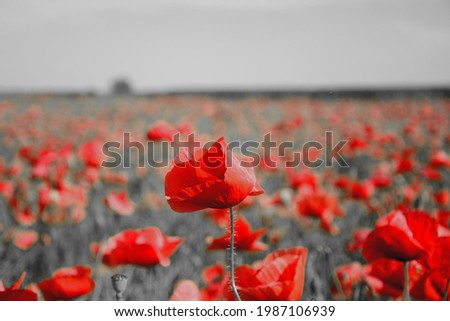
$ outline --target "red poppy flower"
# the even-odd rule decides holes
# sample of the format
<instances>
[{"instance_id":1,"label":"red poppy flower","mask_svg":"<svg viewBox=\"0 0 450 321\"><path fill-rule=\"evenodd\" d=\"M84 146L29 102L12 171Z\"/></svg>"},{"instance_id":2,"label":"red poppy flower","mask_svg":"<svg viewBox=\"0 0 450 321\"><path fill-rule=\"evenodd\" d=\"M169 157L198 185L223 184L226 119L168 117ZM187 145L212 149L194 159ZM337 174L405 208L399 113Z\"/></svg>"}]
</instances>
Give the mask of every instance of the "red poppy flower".
<instances>
[{"instance_id":1,"label":"red poppy flower","mask_svg":"<svg viewBox=\"0 0 450 321\"><path fill-rule=\"evenodd\" d=\"M54 272L51 278L49 278L38 283L38 287L41 291L45 300L49 301L60 300L71 300L90 293L95 288L95 284L91 277L91 268L83 266L75 266L73 267L68 267L59 269Z\"/></svg>"},{"instance_id":2,"label":"red poppy flower","mask_svg":"<svg viewBox=\"0 0 450 321\"><path fill-rule=\"evenodd\" d=\"M106 244L100 247L103 254L103 263L109 266L114 266L126 264L130 264L142 266L149 266L159 264L166 267L170 265L170 260L169 258L183 241L183 239L178 237L167 236L161 232L157 227L149 227L148 228L133 230L127 230L109 238Z\"/></svg>"},{"instance_id":3,"label":"red poppy flower","mask_svg":"<svg viewBox=\"0 0 450 321\"><path fill-rule=\"evenodd\" d=\"M362 250L368 235L370 234L371 230L366 228L360 228L354 232L352 242L349 242L347 246L347 251L351 253L358 250Z\"/></svg>"},{"instance_id":4,"label":"red poppy flower","mask_svg":"<svg viewBox=\"0 0 450 321\"><path fill-rule=\"evenodd\" d=\"M243 300L289 300L296 301L301 298L303 291L305 266L307 254L307 248L297 248L281 249L271 253L261 262L257 263L252 266L244 265L237 267L235 271L237 290ZM234 296L231 292L227 292L226 296L228 300L233 300Z\"/></svg>"},{"instance_id":5,"label":"red poppy flower","mask_svg":"<svg viewBox=\"0 0 450 321\"><path fill-rule=\"evenodd\" d=\"M404 280L403 263L396 260L386 259L379 259L363 267L363 277L365 281L370 287L374 293L380 296L387 296L395 298L400 297L402 294L404 286ZM411 261L408 267L409 281L410 290L420 277L423 270L421 266L415 261Z\"/></svg>"},{"instance_id":6,"label":"red poppy flower","mask_svg":"<svg viewBox=\"0 0 450 321\"><path fill-rule=\"evenodd\" d=\"M312 189L316 189L317 185L318 185L318 181L317 177L313 173L308 170L302 170L297 172L292 169L293 168L287 167L286 170L286 174L288 178L290 187L296 189L306 185L306 186L310 186Z\"/></svg>"},{"instance_id":7,"label":"red poppy flower","mask_svg":"<svg viewBox=\"0 0 450 321\"><path fill-rule=\"evenodd\" d=\"M227 271L222 264L217 264L210 266L206 267L202 272L202 277L205 283L205 287L201 290L202 300L207 301L214 301L223 299L225 289L228 286Z\"/></svg>"},{"instance_id":8,"label":"red poppy flower","mask_svg":"<svg viewBox=\"0 0 450 321\"><path fill-rule=\"evenodd\" d=\"M448 204L450 200L450 192L447 190L443 190L434 193L433 196L436 203L442 206L444 206Z\"/></svg>"},{"instance_id":9,"label":"red poppy flower","mask_svg":"<svg viewBox=\"0 0 450 321\"><path fill-rule=\"evenodd\" d=\"M359 283L362 279L362 274L363 270L362 265L358 262L354 262L349 264L339 266L336 270L336 274L340 283L341 288L346 298L350 298L353 293L353 287ZM336 297L340 294L336 286L337 285L333 285L331 289L332 295Z\"/></svg>"},{"instance_id":10,"label":"red poppy flower","mask_svg":"<svg viewBox=\"0 0 450 321\"><path fill-rule=\"evenodd\" d=\"M178 283L174 290L170 300L173 301L215 301L223 299L224 288L228 285L227 272L223 265L218 264L218 265L209 266L204 269L202 273L202 277L205 283L205 287L201 289L199 287L194 281L188 280L183 280Z\"/></svg>"},{"instance_id":11,"label":"red poppy flower","mask_svg":"<svg viewBox=\"0 0 450 321\"><path fill-rule=\"evenodd\" d=\"M14 219L21 225L26 226L30 226L32 225L36 222L37 218L37 214L36 216L32 211L31 207L26 207L22 210L13 210L12 214L13 214Z\"/></svg>"},{"instance_id":12,"label":"red poppy flower","mask_svg":"<svg viewBox=\"0 0 450 321\"><path fill-rule=\"evenodd\" d=\"M441 180L442 176L440 172L436 169L432 167L428 166L429 167L425 167L422 171L422 175L426 178L430 180L438 181Z\"/></svg>"},{"instance_id":13,"label":"red poppy flower","mask_svg":"<svg viewBox=\"0 0 450 321\"><path fill-rule=\"evenodd\" d=\"M267 249L267 246L263 243L257 241L257 239L263 235L266 231L266 227L255 231L252 231L251 227L247 220L243 217L239 216L235 223L235 237L234 241L235 249L244 251L263 251ZM230 248L230 230L227 230L226 235L218 238L213 239L210 237L206 240L209 244L207 250L225 250Z\"/></svg>"},{"instance_id":14,"label":"red poppy flower","mask_svg":"<svg viewBox=\"0 0 450 321\"><path fill-rule=\"evenodd\" d=\"M88 167L100 168L105 157L102 150L103 147L101 142L97 140L93 141L91 141L86 143L81 146L79 150L79 154L80 158L84 161L85 165Z\"/></svg>"},{"instance_id":15,"label":"red poppy flower","mask_svg":"<svg viewBox=\"0 0 450 321\"><path fill-rule=\"evenodd\" d=\"M133 214L134 210L134 204L130 201L126 192L111 192L104 200L105 204L115 212L118 214L126 216Z\"/></svg>"},{"instance_id":16,"label":"red poppy flower","mask_svg":"<svg viewBox=\"0 0 450 321\"><path fill-rule=\"evenodd\" d=\"M437 220L441 226L448 227L450 222L450 211L440 210L438 210L437 213Z\"/></svg>"},{"instance_id":17,"label":"red poppy flower","mask_svg":"<svg viewBox=\"0 0 450 321\"><path fill-rule=\"evenodd\" d=\"M298 214L303 216L316 217L320 219L321 227L325 230L332 234L335 234L339 232L339 228L332 223L335 215L342 217L343 213L338 204L338 201L336 196L332 194L328 194L319 190L314 191L308 188L302 188L298 193L294 200L294 201Z\"/></svg>"},{"instance_id":18,"label":"red poppy flower","mask_svg":"<svg viewBox=\"0 0 450 321\"><path fill-rule=\"evenodd\" d=\"M441 278L450 279L450 237L448 234L447 236L439 237L436 241L431 251L429 256L419 262L424 265L431 271L439 273L443 277Z\"/></svg>"},{"instance_id":19,"label":"red poppy flower","mask_svg":"<svg viewBox=\"0 0 450 321\"><path fill-rule=\"evenodd\" d=\"M205 210L204 214L208 217L218 226L226 227L229 222L229 218L230 214L229 209L209 209L209 208Z\"/></svg>"},{"instance_id":20,"label":"red poppy flower","mask_svg":"<svg viewBox=\"0 0 450 321\"><path fill-rule=\"evenodd\" d=\"M30 230L10 229L7 234L11 239L13 244L18 248L25 251L28 250L35 245L38 240L39 236L37 232L32 230Z\"/></svg>"},{"instance_id":21,"label":"red poppy flower","mask_svg":"<svg viewBox=\"0 0 450 321\"><path fill-rule=\"evenodd\" d=\"M186 151L180 153L179 159L173 163L171 168L166 176L165 183L165 191L166 197L171 208L177 212L192 212L207 208L230 208L240 203L249 195L257 195L263 193L263 191L256 180L253 168L249 167L243 167L239 158L227 151L227 146L224 138L220 138L207 151L199 150L193 155L187 155Z\"/></svg>"},{"instance_id":22,"label":"red poppy flower","mask_svg":"<svg viewBox=\"0 0 450 321\"><path fill-rule=\"evenodd\" d=\"M446 152L441 150L433 153L430 160L429 165L433 167L450 167L450 157L445 153Z\"/></svg>"},{"instance_id":23,"label":"red poppy flower","mask_svg":"<svg viewBox=\"0 0 450 321\"><path fill-rule=\"evenodd\" d=\"M374 185L371 181L367 181L363 183L360 183L356 182L352 184L351 189L351 195L353 199L360 199L365 200L371 198L375 191L375 189Z\"/></svg>"},{"instance_id":24,"label":"red poppy flower","mask_svg":"<svg viewBox=\"0 0 450 321\"><path fill-rule=\"evenodd\" d=\"M341 177L337 179L334 184L337 188L344 190L348 190L351 184L350 180L348 178L344 177Z\"/></svg>"},{"instance_id":25,"label":"red poppy flower","mask_svg":"<svg viewBox=\"0 0 450 321\"><path fill-rule=\"evenodd\" d=\"M385 188L389 186L391 184L392 178L386 171L383 171L383 169L380 169L376 171L370 180L376 188Z\"/></svg>"},{"instance_id":26,"label":"red poppy flower","mask_svg":"<svg viewBox=\"0 0 450 321\"><path fill-rule=\"evenodd\" d=\"M178 282L169 301L201 301L202 298L200 290L198 286L194 281L190 280L180 280L182 281Z\"/></svg>"},{"instance_id":27,"label":"red poppy flower","mask_svg":"<svg viewBox=\"0 0 450 321\"><path fill-rule=\"evenodd\" d=\"M429 301L443 301L447 287L448 278L444 278L438 271L430 272L426 271L421 277L412 287L410 292L412 297L418 300ZM450 300L450 297L447 297L447 300Z\"/></svg>"},{"instance_id":28,"label":"red poppy flower","mask_svg":"<svg viewBox=\"0 0 450 321\"><path fill-rule=\"evenodd\" d=\"M4 195L2 196L7 200L8 200L12 197L14 190L14 184L8 181L0 181L0 195Z\"/></svg>"},{"instance_id":29,"label":"red poppy flower","mask_svg":"<svg viewBox=\"0 0 450 321\"><path fill-rule=\"evenodd\" d=\"M169 141L173 141L173 137L178 131L177 129L168 123L164 121L159 121L155 123L154 123L149 130L148 129L147 136L148 140L153 141L160 141L164 140Z\"/></svg>"},{"instance_id":30,"label":"red poppy flower","mask_svg":"<svg viewBox=\"0 0 450 321\"><path fill-rule=\"evenodd\" d=\"M412 159L408 157L409 158L402 158L397 161L397 170L396 168L397 173L404 173L411 172L414 168L415 167L414 163Z\"/></svg>"},{"instance_id":31,"label":"red poppy flower","mask_svg":"<svg viewBox=\"0 0 450 321\"><path fill-rule=\"evenodd\" d=\"M19 289L27 273L23 272L20 277L18 281L16 281L10 288L5 288L1 280L0 281L0 301L37 301L38 297L36 293L30 290L24 289Z\"/></svg>"},{"instance_id":32,"label":"red poppy flower","mask_svg":"<svg viewBox=\"0 0 450 321\"><path fill-rule=\"evenodd\" d=\"M349 144L349 148L354 151L358 149L365 149L367 146L367 141L358 137L353 137L355 138L350 139Z\"/></svg>"},{"instance_id":33,"label":"red poppy flower","mask_svg":"<svg viewBox=\"0 0 450 321\"><path fill-rule=\"evenodd\" d=\"M365 258L370 262L382 258L387 258L402 261L406 261L418 259L426 256L432 248L438 237L438 225L435 219L426 213L417 211L401 211L397 210L383 217L378 221L374 230L368 235L362 252Z\"/></svg>"}]
</instances>

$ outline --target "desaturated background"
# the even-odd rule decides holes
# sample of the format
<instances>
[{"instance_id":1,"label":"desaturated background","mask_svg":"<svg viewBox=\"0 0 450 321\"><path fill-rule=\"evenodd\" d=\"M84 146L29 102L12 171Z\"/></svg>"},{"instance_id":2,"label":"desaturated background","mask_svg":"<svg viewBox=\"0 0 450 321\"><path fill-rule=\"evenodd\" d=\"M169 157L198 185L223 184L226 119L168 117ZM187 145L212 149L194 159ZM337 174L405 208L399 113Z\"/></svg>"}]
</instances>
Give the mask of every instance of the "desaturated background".
<instances>
[{"instance_id":1,"label":"desaturated background","mask_svg":"<svg viewBox=\"0 0 450 321\"><path fill-rule=\"evenodd\" d=\"M401 156L403 149L395 147L391 154L383 145L360 140L371 133L391 135L418 151L419 168L425 167L436 143L449 156L448 100L437 97L361 100L352 98L344 104L339 99L303 97L259 97L169 96L164 93L192 91L199 93L211 91L323 91L363 89L444 89L448 96L450 84L450 0L176 0L73 0L0 0L0 160L19 173L7 178L14 191L18 191L21 204L36 219L38 211L38 190L55 172L38 179L32 177L33 163L18 156L23 146L39 153L47 151L60 155L58 144L67 143L72 149L64 181L68 187L81 187L87 196L83 207L84 221L71 223L76 206L60 206L58 191L52 185L52 193L56 195L48 211L49 222L21 226L7 201L0 196L0 278L5 285L13 284L24 270L27 274L23 287L41 282L61 267L84 265L91 267L96 288L81 300L114 300L110 277L114 272L129 275L126 300L168 300L179 280L188 279L204 286L201 274L205 267L227 260L225 251L207 252L207 237L220 237L225 231L200 214L179 214L170 210L164 197L164 172L149 167L125 169L89 171L79 153L87 143L109 140L122 141L122 133L131 132L133 140L147 141L148 130L162 120L177 128L190 127L198 134L216 139L222 135L229 140L261 139L269 130L277 133L277 141L293 140L297 147L309 140L321 140L325 131L333 130L336 139L350 139L363 146L364 152L351 154L351 169L334 169L334 180L341 176L363 182L386 163L391 167L396 164L392 155ZM342 233L333 236L320 228L318 219L303 225L293 219L294 206L264 206L284 188L293 193L287 173L282 167L271 173L258 169L257 177L266 192L254 206L236 210L256 228L269 227L262 239L269 246L268 250L252 254L241 252L236 256L237 265L254 263L277 249L303 245L309 249L303 299L330 299L335 267L355 261L366 264L360 253L349 254L345 247L358 227L374 228L377 215L385 214L411 181L394 179L393 186L372 196L380 206L373 211L360 200L353 201L335 187L325 170L310 170L319 177L320 187L337 194L346 216L335 220ZM110 270L91 254L91 246L123 231L155 225L166 234L186 238L167 268L158 265L146 268L129 265ZM132 216L122 217L104 204L111 192L126 192L135 206ZM155 96L108 95L117 79L125 79L136 94L163 93ZM39 237L26 249L19 249L11 240L23 230L35 231ZM449 189L450 175L448 170L441 186L433 182L426 185L430 211L435 209L431 192ZM430 135L404 136L415 128ZM373 299L360 290L352 299ZM59 95L43 95L39 93L63 93Z\"/></svg>"},{"instance_id":2,"label":"desaturated background","mask_svg":"<svg viewBox=\"0 0 450 321\"><path fill-rule=\"evenodd\" d=\"M137 91L153 91L197 89L289 89L293 88L388 87L446 86L450 84L450 2L446 0L285 0L278 1L262 0L170 0L140 1L100 0L94 1L44 0L38 1L0 0L0 91L90 90L103 91L108 89L112 79L122 77L128 79Z\"/></svg>"}]
</instances>

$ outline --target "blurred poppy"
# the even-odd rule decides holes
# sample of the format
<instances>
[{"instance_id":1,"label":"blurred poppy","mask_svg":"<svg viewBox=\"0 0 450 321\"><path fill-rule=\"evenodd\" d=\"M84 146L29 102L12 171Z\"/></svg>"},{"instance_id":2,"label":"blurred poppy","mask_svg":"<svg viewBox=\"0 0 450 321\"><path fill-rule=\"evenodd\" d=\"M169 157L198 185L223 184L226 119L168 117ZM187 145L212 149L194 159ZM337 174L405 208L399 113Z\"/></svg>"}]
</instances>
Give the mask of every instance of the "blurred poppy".
<instances>
[{"instance_id":1,"label":"blurred poppy","mask_svg":"<svg viewBox=\"0 0 450 321\"><path fill-rule=\"evenodd\" d=\"M234 245L236 250L247 251L263 251L267 249L267 245L263 243L257 241L257 239L263 235L267 230L264 228L258 230L252 231L251 227L247 220L243 217L239 216L235 223L235 234ZM230 231L228 228L225 236L213 239L212 237L207 238L207 242L209 243L207 250L225 250L230 248Z\"/></svg>"},{"instance_id":2,"label":"blurred poppy","mask_svg":"<svg viewBox=\"0 0 450 321\"><path fill-rule=\"evenodd\" d=\"M201 301L201 294L200 290L198 286L194 281L190 280L181 280L181 281L177 283L173 292L173 293L170 298L169 301Z\"/></svg>"},{"instance_id":3,"label":"blurred poppy","mask_svg":"<svg viewBox=\"0 0 450 321\"><path fill-rule=\"evenodd\" d=\"M335 272L341 287L342 291L346 298L351 298L353 291L353 287L359 283L362 279L362 274L363 270L362 265L358 262L352 262L352 263L344 265L337 267ZM333 296L337 298L340 293L336 285L331 286L331 292Z\"/></svg>"},{"instance_id":4,"label":"blurred poppy","mask_svg":"<svg viewBox=\"0 0 450 321\"><path fill-rule=\"evenodd\" d=\"M380 296L386 296L394 298L398 298L402 295L404 286L404 280L403 263L396 260L388 259L379 259L363 267L363 276L364 280L374 292L376 294ZM408 266L409 282L409 288L411 289L423 273L423 269L416 261L412 261Z\"/></svg>"},{"instance_id":5,"label":"blurred poppy","mask_svg":"<svg viewBox=\"0 0 450 321\"><path fill-rule=\"evenodd\" d=\"M228 285L227 275L227 271L223 264L215 264L217 265L208 266L202 270L202 277L205 283L205 287L201 290L202 300L207 301L214 301L223 299L224 292Z\"/></svg>"},{"instance_id":6,"label":"blurred poppy","mask_svg":"<svg viewBox=\"0 0 450 321\"><path fill-rule=\"evenodd\" d=\"M286 167L286 174L289 181L289 186L295 189L296 189L306 185L310 187L315 190L318 184L318 179L315 174L314 174L310 171L305 169L300 171L296 171L290 167Z\"/></svg>"},{"instance_id":7,"label":"blurred poppy","mask_svg":"<svg viewBox=\"0 0 450 321\"><path fill-rule=\"evenodd\" d=\"M229 222L229 215L230 217L229 209L215 209L207 208L209 209L205 209L204 214L209 218L218 226L226 227Z\"/></svg>"},{"instance_id":8,"label":"blurred poppy","mask_svg":"<svg viewBox=\"0 0 450 321\"><path fill-rule=\"evenodd\" d=\"M412 159L408 157L404 157L406 158L400 158L397 162L397 170L396 168L397 173L406 173L410 172L414 170L415 165Z\"/></svg>"},{"instance_id":9,"label":"blurred poppy","mask_svg":"<svg viewBox=\"0 0 450 321\"><path fill-rule=\"evenodd\" d=\"M25 251L28 250L34 246L38 240L39 236L37 232L32 230L11 229L7 231L7 235L6 239L12 238L11 239L12 243L18 248Z\"/></svg>"},{"instance_id":10,"label":"blurred poppy","mask_svg":"<svg viewBox=\"0 0 450 321\"><path fill-rule=\"evenodd\" d=\"M442 190L434 193L433 195L435 202L441 206L444 206L448 204L450 200L450 192L447 190Z\"/></svg>"},{"instance_id":11,"label":"blurred poppy","mask_svg":"<svg viewBox=\"0 0 450 321\"><path fill-rule=\"evenodd\" d=\"M1 280L0 281L0 301L37 301L38 297L36 293L30 290L24 289L19 289L27 273L23 272L20 277L18 281L16 281L10 288L5 288Z\"/></svg>"},{"instance_id":12,"label":"blurred poppy","mask_svg":"<svg viewBox=\"0 0 450 321\"><path fill-rule=\"evenodd\" d=\"M450 211L440 210L438 210L437 213L437 220L439 223L441 225L445 227L449 227L450 221Z\"/></svg>"},{"instance_id":13,"label":"blurred poppy","mask_svg":"<svg viewBox=\"0 0 450 321\"><path fill-rule=\"evenodd\" d=\"M417 211L401 211L397 210L379 219L374 230L367 236L362 252L365 258L370 262L382 258L387 258L402 261L407 261L421 258L427 255L432 248L438 237L438 226L436 220L426 213Z\"/></svg>"},{"instance_id":14,"label":"blurred poppy","mask_svg":"<svg viewBox=\"0 0 450 321\"><path fill-rule=\"evenodd\" d=\"M228 284L227 272L224 266L220 264L205 267L202 273L202 277L205 283L205 287L201 289L199 287L194 281L188 280L181 280L176 286L170 299L172 301L215 301L223 299L224 290Z\"/></svg>"},{"instance_id":15,"label":"blurred poppy","mask_svg":"<svg viewBox=\"0 0 450 321\"><path fill-rule=\"evenodd\" d=\"M38 287L47 301L64 300L71 300L90 293L95 288L95 284L91 277L91 268L84 266L75 266L73 267L67 267L56 270L51 277L38 283Z\"/></svg>"},{"instance_id":16,"label":"blurred poppy","mask_svg":"<svg viewBox=\"0 0 450 321\"><path fill-rule=\"evenodd\" d=\"M93 141L87 142L82 145L79 150L79 156L84 162L87 167L100 168L105 157L102 150L103 146L99 140L95 140Z\"/></svg>"},{"instance_id":17,"label":"blurred poppy","mask_svg":"<svg viewBox=\"0 0 450 321\"><path fill-rule=\"evenodd\" d=\"M429 256L420 261L426 268L433 272L440 274L442 278L446 279L450 279L450 235L445 235L447 236L439 237L436 241L431 251Z\"/></svg>"},{"instance_id":18,"label":"blurred poppy","mask_svg":"<svg viewBox=\"0 0 450 321\"><path fill-rule=\"evenodd\" d=\"M428 166L422 170L422 175L426 178L430 180L437 181L441 180L442 176L440 172L436 169L432 167Z\"/></svg>"},{"instance_id":19,"label":"blurred poppy","mask_svg":"<svg viewBox=\"0 0 450 321\"><path fill-rule=\"evenodd\" d=\"M362 250L367 237L370 234L371 230L367 228L361 228L357 230L356 230L353 235L353 240L347 244L347 251L351 253L358 250Z\"/></svg>"},{"instance_id":20,"label":"blurred poppy","mask_svg":"<svg viewBox=\"0 0 450 321\"><path fill-rule=\"evenodd\" d=\"M450 157L445 153L446 152L441 150L433 153L430 159L429 165L433 167L445 167L450 168Z\"/></svg>"},{"instance_id":21,"label":"blurred poppy","mask_svg":"<svg viewBox=\"0 0 450 321\"><path fill-rule=\"evenodd\" d=\"M411 296L417 300L430 301L443 301L444 297L448 291L447 287L449 278L445 278L437 271L426 271L414 285L411 290ZM447 294L447 300L450 300L450 298Z\"/></svg>"},{"instance_id":22,"label":"blurred poppy","mask_svg":"<svg viewBox=\"0 0 450 321\"><path fill-rule=\"evenodd\" d=\"M141 266L149 266L159 264L166 267L170 265L170 260L169 258L183 241L183 239L178 237L167 236L160 231L157 227L148 227L147 228L134 230L127 230L109 238L106 244L102 245L97 249L103 256L102 262L106 265L110 266L114 266L126 264L131 264Z\"/></svg>"},{"instance_id":23,"label":"blurred poppy","mask_svg":"<svg viewBox=\"0 0 450 321\"><path fill-rule=\"evenodd\" d=\"M252 266L245 265L239 266L235 270L237 290L243 300L266 300L297 301L301 298L303 291L305 267L307 252L307 248L298 248L281 249L271 253L261 262L256 263ZM226 296L228 300L233 300L234 296L231 292L227 292Z\"/></svg>"},{"instance_id":24,"label":"blurred poppy","mask_svg":"<svg viewBox=\"0 0 450 321\"><path fill-rule=\"evenodd\" d=\"M164 121L157 121L157 122L153 124L147 132L147 137L149 141L160 141L164 140L169 141L173 141L173 137L178 131L177 129L168 123Z\"/></svg>"},{"instance_id":25,"label":"blurred poppy","mask_svg":"<svg viewBox=\"0 0 450 321\"><path fill-rule=\"evenodd\" d=\"M14 190L14 184L8 181L0 181L0 195L4 195L2 196L7 200L9 200L13 194Z\"/></svg>"},{"instance_id":26,"label":"blurred poppy","mask_svg":"<svg viewBox=\"0 0 450 321\"><path fill-rule=\"evenodd\" d=\"M166 176L165 183L165 190L166 198L171 208L177 212L192 212L207 208L230 208L240 203L249 195L257 195L264 192L257 182L253 169L254 168L242 166L240 159L229 151L227 151L227 145L224 138L220 138L207 151L199 150L193 155L187 155L187 151L182 151L179 156L178 160L173 162L172 166Z\"/></svg>"},{"instance_id":27,"label":"blurred poppy","mask_svg":"<svg viewBox=\"0 0 450 321\"><path fill-rule=\"evenodd\" d=\"M128 216L134 213L134 205L129 199L127 194L124 190L123 192L111 192L104 200L105 204L110 208L116 213L120 215Z\"/></svg>"},{"instance_id":28,"label":"blurred poppy","mask_svg":"<svg viewBox=\"0 0 450 321\"><path fill-rule=\"evenodd\" d=\"M358 183L360 182L354 182L351 187L351 195L353 199L357 199L366 200L372 197L375 191L375 187L373 182L369 180L369 181Z\"/></svg>"},{"instance_id":29,"label":"blurred poppy","mask_svg":"<svg viewBox=\"0 0 450 321\"><path fill-rule=\"evenodd\" d=\"M331 234L335 234L339 232L338 227L332 223L335 215L342 217L343 213L339 206L337 197L335 195L326 193L320 190L312 190L309 188L301 188L293 200L298 214L302 216L316 217L320 219L320 223L322 228Z\"/></svg>"}]
</instances>

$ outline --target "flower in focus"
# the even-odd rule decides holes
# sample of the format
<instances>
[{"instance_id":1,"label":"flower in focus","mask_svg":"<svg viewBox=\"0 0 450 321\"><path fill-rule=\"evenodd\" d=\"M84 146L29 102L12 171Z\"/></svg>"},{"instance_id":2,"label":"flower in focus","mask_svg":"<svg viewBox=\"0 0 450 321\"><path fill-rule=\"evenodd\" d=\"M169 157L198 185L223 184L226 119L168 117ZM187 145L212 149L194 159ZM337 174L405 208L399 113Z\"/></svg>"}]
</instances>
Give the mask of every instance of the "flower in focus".
<instances>
[{"instance_id":1,"label":"flower in focus","mask_svg":"<svg viewBox=\"0 0 450 321\"><path fill-rule=\"evenodd\" d=\"M220 138L207 150L199 150L193 155L188 155L185 150L180 153L178 160L173 162L172 166L166 176L165 183L165 190L166 198L171 208L177 212L192 212L207 208L230 208L240 203L249 195L257 195L264 192L257 182L253 169L254 168L242 166L242 161L235 155L227 151L227 145L224 138Z\"/></svg>"}]
</instances>

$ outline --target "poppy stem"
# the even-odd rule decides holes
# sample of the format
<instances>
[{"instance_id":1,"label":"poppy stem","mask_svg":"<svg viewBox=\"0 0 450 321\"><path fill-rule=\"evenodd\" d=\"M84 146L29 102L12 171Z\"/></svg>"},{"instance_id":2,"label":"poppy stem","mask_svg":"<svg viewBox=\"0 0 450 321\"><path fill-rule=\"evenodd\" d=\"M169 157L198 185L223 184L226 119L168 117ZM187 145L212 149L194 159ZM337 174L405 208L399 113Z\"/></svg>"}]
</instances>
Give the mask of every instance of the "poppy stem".
<instances>
[{"instance_id":1,"label":"poppy stem","mask_svg":"<svg viewBox=\"0 0 450 321\"><path fill-rule=\"evenodd\" d=\"M234 221L233 210L231 206L230 208L230 277L232 290L236 300L241 301L239 294L237 290L235 282L234 267L235 264L234 259L234 254L235 256L234 249L234 236L235 232L234 227Z\"/></svg>"},{"instance_id":2,"label":"poppy stem","mask_svg":"<svg viewBox=\"0 0 450 321\"><path fill-rule=\"evenodd\" d=\"M447 279L445 290L443 297L443 300L446 301L448 300L449 289L450 285L450 279Z\"/></svg>"},{"instance_id":3,"label":"poppy stem","mask_svg":"<svg viewBox=\"0 0 450 321\"><path fill-rule=\"evenodd\" d=\"M408 265L408 261L405 261L403 266L404 278L404 294L403 294L405 302L406 301L411 301L411 299L409 289L409 280Z\"/></svg>"}]
</instances>

